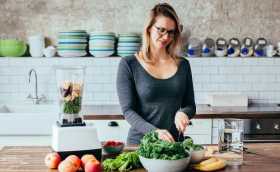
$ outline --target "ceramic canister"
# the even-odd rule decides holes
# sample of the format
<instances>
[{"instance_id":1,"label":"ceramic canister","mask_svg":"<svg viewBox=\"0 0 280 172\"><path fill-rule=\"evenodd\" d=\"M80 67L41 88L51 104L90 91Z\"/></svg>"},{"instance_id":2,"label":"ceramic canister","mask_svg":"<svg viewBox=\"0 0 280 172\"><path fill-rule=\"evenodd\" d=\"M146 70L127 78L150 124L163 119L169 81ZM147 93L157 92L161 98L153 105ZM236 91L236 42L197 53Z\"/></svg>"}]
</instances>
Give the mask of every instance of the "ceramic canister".
<instances>
[{"instance_id":1,"label":"ceramic canister","mask_svg":"<svg viewBox=\"0 0 280 172\"><path fill-rule=\"evenodd\" d=\"M33 36L29 36L28 39L29 47L30 55L33 57L42 57L43 55L43 51L45 47L45 43L44 36L42 35L35 35Z\"/></svg>"}]
</instances>

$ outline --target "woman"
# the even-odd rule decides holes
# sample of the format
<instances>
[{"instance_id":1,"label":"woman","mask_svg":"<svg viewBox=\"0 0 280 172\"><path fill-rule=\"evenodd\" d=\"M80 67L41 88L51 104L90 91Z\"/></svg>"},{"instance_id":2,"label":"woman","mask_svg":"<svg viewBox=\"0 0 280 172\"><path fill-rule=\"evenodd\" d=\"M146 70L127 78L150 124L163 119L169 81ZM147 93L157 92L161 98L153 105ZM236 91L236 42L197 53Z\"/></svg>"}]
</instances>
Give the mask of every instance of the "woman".
<instances>
[{"instance_id":1,"label":"woman","mask_svg":"<svg viewBox=\"0 0 280 172\"><path fill-rule=\"evenodd\" d=\"M191 70L189 63L186 59L177 56L181 31L178 17L174 9L168 3L163 3L155 6L151 11L149 20L144 30L143 37L143 44L141 50L134 56L123 58L120 62L117 77L117 91L122 111L125 118L131 126L128 135L127 144L139 144L141 139L145 133L155 130L158 134L160 139L172 142L182 140L182 134L185 130L191 119L195 114L196 110L193 88Z\"/></svg>"}]
</instances>

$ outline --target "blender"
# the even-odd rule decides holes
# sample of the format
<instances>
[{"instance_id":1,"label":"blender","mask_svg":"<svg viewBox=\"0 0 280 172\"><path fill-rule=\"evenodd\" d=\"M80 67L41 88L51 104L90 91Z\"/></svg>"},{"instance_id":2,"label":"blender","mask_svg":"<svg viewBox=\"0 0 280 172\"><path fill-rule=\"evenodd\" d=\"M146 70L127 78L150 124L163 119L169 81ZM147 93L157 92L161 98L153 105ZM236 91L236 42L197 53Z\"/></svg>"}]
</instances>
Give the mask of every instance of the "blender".
<instances>
[{"instance_id":1,"label":"blender","mask_svg":"<svg viewBox=\"0 0 280 172\"><path fill-rule=\"evenodd\" d=\"M61 66L55 68L56 74L57 86L59 94L59 108L60 106L59 120L53 125L52 136L52 146L53 150L60 154L63 159L72 154L76 155L80 157L85 154L93 154L97 159L101 160L102 149L101 144L97 136L97 131L93 124L85 123L83 119L83 115L81 113L84 83L85 71L85 67L65 67Z\"/></svg>"}]
</instances>

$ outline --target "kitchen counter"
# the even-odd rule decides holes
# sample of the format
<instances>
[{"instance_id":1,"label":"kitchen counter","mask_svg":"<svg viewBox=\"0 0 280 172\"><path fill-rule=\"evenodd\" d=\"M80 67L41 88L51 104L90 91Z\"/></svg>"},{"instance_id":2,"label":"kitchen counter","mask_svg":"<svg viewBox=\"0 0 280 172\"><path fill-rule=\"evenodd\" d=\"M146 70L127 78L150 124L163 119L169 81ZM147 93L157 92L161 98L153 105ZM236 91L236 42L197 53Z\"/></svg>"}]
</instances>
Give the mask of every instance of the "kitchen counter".
<instances>
[{"instance_id":1,"label":"kitchen counter","mask_svg":"<svg viewBox=\"0 0 280 172\"><path fill-rule=\"evenodd\" d=\"M255 104L251 105L248 107L212 107L208 105L204 104L205 105L201 104L197 105L197 112L194 118L200 119L213 118L237 118L244 119L265 118L280 118L280 108L279 104ZM109 120L113 119L115 120L120 119L124 119L119 105L94 105L96 106L91 106L90 109L86 106L85 107L85 111L87 115L84 116L85 119L90 120Z\"/></svg>"},{"instance_id":2,"label":"kitchen counter","mask_svg":"<svg viewBox=\"0 0 280 172\"><path fill-rule=\"evenodd\" d=\"M0 171L7 172L41 172L48 171L57 172L57 170L49 170L44 164L44 158L47 153L52 151L50 147L37 147L33 146L29 147L12 147L8 146L3 148L0 152ZM244 153L244 161L243 165L238 168L232 168L229 166L225 169L219 172L258 172L256 171L265 172L279 172L280 156L280 144L274 143L259 143L257 144L246 144L246 146L251 153ZM139 170L134 170L134 172L145 172L145 169L137 169ZM185 170L188 171L193 171L191 170Z\"/></svg>"}]
</instances>

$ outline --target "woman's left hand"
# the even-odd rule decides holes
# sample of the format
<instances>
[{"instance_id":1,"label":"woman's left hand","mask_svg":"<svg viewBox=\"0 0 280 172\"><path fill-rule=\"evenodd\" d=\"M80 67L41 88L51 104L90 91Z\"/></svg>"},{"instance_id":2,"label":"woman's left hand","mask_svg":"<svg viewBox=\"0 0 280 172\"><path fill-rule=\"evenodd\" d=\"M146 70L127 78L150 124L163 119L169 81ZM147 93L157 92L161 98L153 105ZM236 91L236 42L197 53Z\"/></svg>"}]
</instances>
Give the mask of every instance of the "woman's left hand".
<instances>
[{"instance_id":1,"label":"woman's left hand","mask_svg":"<svg viewBox=\"0 0 280 172\"><path fill-rule=\"evenodd\" d=\"M183 112L178 111L175 116L175 124L178 131L183 133L188 125L189 125L190 120L189 119L187 115Z\"/></svg>"}]
</instances>

